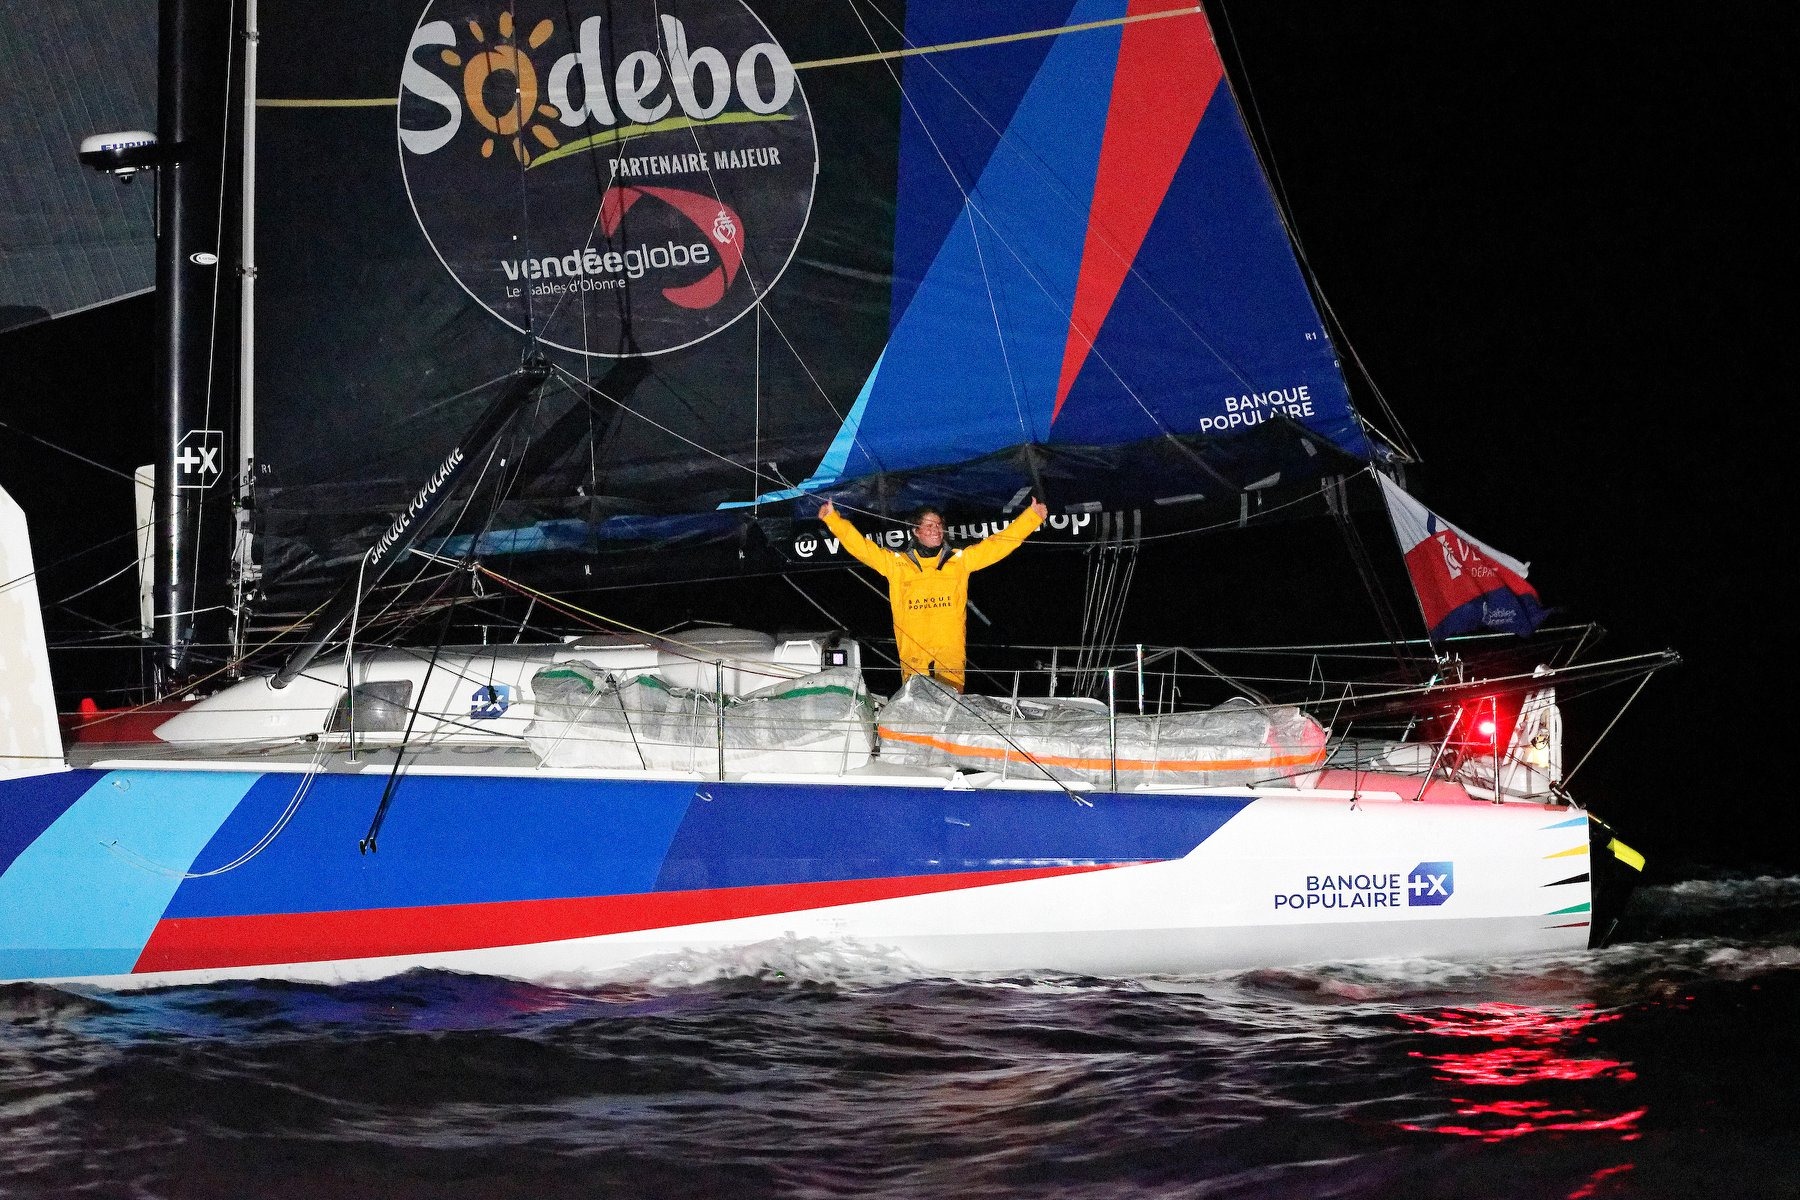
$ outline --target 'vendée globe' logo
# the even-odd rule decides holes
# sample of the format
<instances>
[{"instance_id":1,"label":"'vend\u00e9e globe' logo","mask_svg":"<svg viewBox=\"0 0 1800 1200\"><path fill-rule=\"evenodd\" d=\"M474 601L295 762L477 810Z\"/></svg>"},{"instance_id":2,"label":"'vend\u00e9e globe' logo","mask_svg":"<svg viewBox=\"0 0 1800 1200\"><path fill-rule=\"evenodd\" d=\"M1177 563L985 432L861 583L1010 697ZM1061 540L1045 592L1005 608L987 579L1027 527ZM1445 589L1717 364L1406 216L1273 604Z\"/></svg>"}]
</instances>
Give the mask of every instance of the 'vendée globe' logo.
<instances>
[{"instance_id":1,"label":"'vend\u00e9e globe' logo","mask_svg":"<svg viewBox=\"0 0 1800 1200\"><path fill-rule=\"evenodd\" d=\"M552 345L601 358L657 354L701 341L743 316L775 285L794 254L810 213L818 158L810 111L789 57L756 15L738 0L610 6L588 14L598 1L488 0L485 8L462 2L428 6L415 29L401 74L398 133L403 174L415 214L427 239L457 282L497 318Z\"/></svg>"}]
</instances>

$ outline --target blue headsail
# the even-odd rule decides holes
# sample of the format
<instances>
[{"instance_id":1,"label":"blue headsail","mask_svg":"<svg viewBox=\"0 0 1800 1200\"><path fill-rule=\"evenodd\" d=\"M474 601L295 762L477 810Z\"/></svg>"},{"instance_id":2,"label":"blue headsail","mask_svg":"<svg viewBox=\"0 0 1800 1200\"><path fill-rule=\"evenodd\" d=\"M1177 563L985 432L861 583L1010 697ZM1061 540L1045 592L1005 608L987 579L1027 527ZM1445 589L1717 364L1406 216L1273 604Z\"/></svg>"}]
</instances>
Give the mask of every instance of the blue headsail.
<instances>
[{"instance_id":1,"label":"blue headsail","mask_svg":"<svg viewBox=\"0 0 1800 1200\"><path fill-rule=\"evenodd\" d=\"M676 578L705 547L732 547L740 570L782 566L781 533L825 497L884 512L929 500L992 516L1037 493L1055 506L1229 508L1275 484L1306 485L1373 455L1199 9L1170 0L932 0L823 7L798 0L692 0L677 7L421 0L422 12L387 17L324 0L268 16L259 169L264 294L257 406L263 559L272 587L319 578L362 550L523 353L548 354L558 382L501 453L507 488L440 543L446 552L592 559L651 544L668 553L634 558L634 570ZM356 46L306 54L325 27L359 29ZM392 112L343 100L398 94L398 147Z\"/></svg>"},{"instance_id":2,"label":"blue headsail","mask_svg":"<svg viewBox=\"0 0 1800 1200\"><path fill-rule=\"evenodd\" d=\"M1189 6L1136 5L1129 25L1121 3L1087 0L1066 13L1059 4L1008 5L1003 14L954 5L908 7L908 44L924 48L992 38L989 44L905 60L890 337L815 474L797 490L819 490L867 477L963 462L1019 446L1104 447L1166 439L1230 439L1281 413L1351 455L1366 456L1369 448L1229 89L1203 16ZM1008 32L1061 22L1072 31L1048 39L1005 41Z\"/></svg>"}]
</instances>

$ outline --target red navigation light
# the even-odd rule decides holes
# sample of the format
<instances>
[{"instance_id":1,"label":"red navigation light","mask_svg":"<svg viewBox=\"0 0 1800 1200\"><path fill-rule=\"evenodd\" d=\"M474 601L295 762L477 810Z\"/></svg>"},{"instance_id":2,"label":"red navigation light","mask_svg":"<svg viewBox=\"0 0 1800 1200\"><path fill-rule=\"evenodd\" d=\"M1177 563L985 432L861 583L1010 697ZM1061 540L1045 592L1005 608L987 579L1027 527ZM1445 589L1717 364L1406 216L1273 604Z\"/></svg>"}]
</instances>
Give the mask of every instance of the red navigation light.
<instances>
[{"instance_id":1,"label":"red navigation light","mask_svg":"<svg viewBox=\"0 0 1800 1200\"><path fill-rule=\"evenodd\" d=\"M91 697L83 697L80 701L78 707L79 713L83 716L93 716L98 714L100 710L96 701Z\"/></svg>"},{"instance_id":2,"label":"red navigation light","mask_svg":"<svg viewBox=\"0 0 1800 1200\"><path fill-rule=\"evenodd\" d=\"M1496 722L1491 718L1484 718L1478 722L1476 728L1477 732L1482 738L1490 741L1494 738L1497 728Z\"/></svg>"}]
</instances>

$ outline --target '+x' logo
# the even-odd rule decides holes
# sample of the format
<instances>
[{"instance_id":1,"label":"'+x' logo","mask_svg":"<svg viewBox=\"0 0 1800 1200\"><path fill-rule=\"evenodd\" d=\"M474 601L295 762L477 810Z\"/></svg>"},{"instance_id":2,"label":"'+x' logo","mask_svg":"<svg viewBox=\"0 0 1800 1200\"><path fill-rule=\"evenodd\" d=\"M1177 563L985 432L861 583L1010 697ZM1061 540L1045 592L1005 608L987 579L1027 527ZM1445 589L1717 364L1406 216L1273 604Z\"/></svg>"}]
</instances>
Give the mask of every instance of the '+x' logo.
<instances>
[{"instance_id":1,"label":"'+x' logo","mask_svg":"<svg viewBox=\"0 0 1800 1200\"><path fill-rule=\"evenodd\" d=\"M218 469L217 463L218 447L202 447L197 454L194 447L183 447L181 455L175 460L182 468L184 473L191 473L197 468L201 474L217 473Z\"/></svg>"},{"instance_id":2,"label":"'+x' logo","mask_svg":"<svg viewBox=\"0 0 1800 1200\"><path fill-rule=\"evenodd\" d=\"M1454 867L1452 861L1421 862L1408 874L1408 906L1441 906L1454 892Z\"/></svg>"},{"instance_id":3,"label":"'+x' logo","mask_svg":"<svg viewBox=\"0 0 1800 1200\"><path fill-rule=\"evenodd\" d=\"M219 430L189 430L180 440L174 462L180 469L179 487L188 488L206 487L218 480L222 473L223 434Z\"/></svg>"}]
</instances>

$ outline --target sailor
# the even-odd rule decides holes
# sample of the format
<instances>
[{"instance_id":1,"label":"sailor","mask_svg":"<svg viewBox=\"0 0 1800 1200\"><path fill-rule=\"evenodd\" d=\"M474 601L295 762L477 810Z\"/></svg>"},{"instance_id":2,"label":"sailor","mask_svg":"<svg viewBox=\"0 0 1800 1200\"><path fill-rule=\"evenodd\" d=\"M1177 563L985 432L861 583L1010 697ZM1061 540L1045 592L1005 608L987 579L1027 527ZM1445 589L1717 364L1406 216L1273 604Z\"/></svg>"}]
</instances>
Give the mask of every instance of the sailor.
<instances>
[{"instance_id":1,"label":"sailor","mask_svg":"<svg viewBox=\"0 0 1800 1200\"><path fill-rule=\"evenodd\" d=\"M819 510L820 518L853 556L888 579L890 602L903 679L919 673L933 676L960 692L964 685L968 575L1004 559L1044 522L1048 507L1034 498L1027 510L1005 528L972 545L953 549L946 543L943 516L931 507L917 513L906 550L896 551L879 546L864 536L827 501Z\"/></svg>"}]
</instances>

